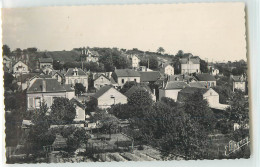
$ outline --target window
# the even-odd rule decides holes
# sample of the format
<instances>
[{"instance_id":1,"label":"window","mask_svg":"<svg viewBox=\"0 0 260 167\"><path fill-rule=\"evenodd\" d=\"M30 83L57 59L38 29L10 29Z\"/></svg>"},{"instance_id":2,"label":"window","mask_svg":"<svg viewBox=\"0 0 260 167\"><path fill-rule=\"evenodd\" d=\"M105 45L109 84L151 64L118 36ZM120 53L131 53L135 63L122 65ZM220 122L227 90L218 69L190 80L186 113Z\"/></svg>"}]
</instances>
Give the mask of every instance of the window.
<instances>
[{"instance_id":1,"label":"window","mask_svg":"<svg viewBox=\"0 0 260 167\"><path fill-rule=\"evenodd\" d=\"M121 82L124 83L124 79L122 79Z\"/></svg>"},{"instance_id":2,"label":"window","mask_svg":"<svg viewBox=\"0 0 260 167\"><path fill-rule=\"evenodd\" d=\"M39 98L35 98L35 108L40 108L41 104L41 99Z\"/></svg>"}]
</instances>

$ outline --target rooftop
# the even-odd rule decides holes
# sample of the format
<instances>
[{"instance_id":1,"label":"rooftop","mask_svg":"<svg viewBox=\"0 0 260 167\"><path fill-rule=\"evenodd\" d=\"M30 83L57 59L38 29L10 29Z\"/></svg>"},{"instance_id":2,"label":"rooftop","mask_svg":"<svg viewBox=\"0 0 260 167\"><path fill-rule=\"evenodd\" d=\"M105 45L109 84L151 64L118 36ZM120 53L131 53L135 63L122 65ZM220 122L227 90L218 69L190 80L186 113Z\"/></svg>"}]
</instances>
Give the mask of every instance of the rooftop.
<instances>
[{"instance_id":1,"label":"rooftop","mask_svg":"<svg viewBox=\"0 0 260 167\"><path fill-rule=\"evenodd\" d=\"M134 70L130 69L117 69L113 72L118 76L116 77L140 77L141 76L140 73Z\"/></svg>"},{"instance_id":2,"label":"rooftop","mask_svg":"<svg viewBox=\"0 0 260 167\"><path fill-rule=\"evenodd\" d=\"M151 93L151 91L149 87L149 86L142 84L144 85L133 85L127 92L126 91L124 95L127 97L129 97L138 90L142 90L147 91L150 93Z\"/></svg>"},{"instance_id":3,"label":"rooftop","mask_svg":"<svg viewBox=\"0 0 260 167\"><path fill-rule=\"evenodd\" d=\"M181 58L180 61L181 64L188 64L189 61L193 63L194 64L200 64L200 59L196 57L195 58L193 57L189 58Z\"/></svg>"},{"instance_id":4,"label":"rooftop","mask_svg":"<svg viewBox=\"0 0 260 167\"><path fill-rule=\"evenodd\" d=\"M150 71L148 72L139 72L141 76L140 75L140 80L141 82L145 82L156 81L161 77L160 72L156 71Z\"/></svg>"},{"instance_id":5,"label":"rooftop","mask_svg":"<svg viewBox=\"0 0 260 167\"><path fill-rule=\"evenodd\" d=\"M50 78L44 78L46 79L41 78L37 78L32 85L28 88L27 93L33 93L50 92L66 92L66 90L56 79Z\"/></svg>"},{"instance_id":6,"label":"rooftop","mask_svg":"<svg viewBox=\"0 0 260 167\"><path fill-rule=\"evenodd\" d=\"M232 76L232 80L235 82L245 82L245 78L242 76Z\"/></svg>"},{"instance_id":7,"label":"rooftop","mask_svg":"<svg viewBox=\"0 0 260 167\"><path fill-rule=\"evenodd\" d=\"M112 86L108 85L106 86L104 86L99 89L93 96L93 97L97 99L107 92L109 89L114 88Z\"/></svg>"},{"instance_id":8,"label":"rooftop","mask_svg":"<svg viewBox=\"0 0 260 167\"><path fill-rule=\"evenodd\" d=\"M198 74L194 77L199 81L216 81L216 78L213 76L207 73L203 74Z\"/></svg>"},{"instance_id":9,"label":"rooftop","mask_svg":"<svg viewBox=\"0 0 260 167\"><path fill-rule=\"evenodd\" d=\"M189 87L189 85L184 82L180 81L168 81L165 86L164 88L165 90L178 89L183 89L187 87Z\"/></svg>"},{"instance_id":10,"label":"rooftop","mask_svg":"<svg viewBox=\"0 0 260 167\"><path fill-rule=\"evenodd\" d=\"M82 69L78 68L69 68L65 74L65 76L74 76L74 70L77 69L78 71L78 76L86 76L87 75Z\"/></svg>"}]
</instances>

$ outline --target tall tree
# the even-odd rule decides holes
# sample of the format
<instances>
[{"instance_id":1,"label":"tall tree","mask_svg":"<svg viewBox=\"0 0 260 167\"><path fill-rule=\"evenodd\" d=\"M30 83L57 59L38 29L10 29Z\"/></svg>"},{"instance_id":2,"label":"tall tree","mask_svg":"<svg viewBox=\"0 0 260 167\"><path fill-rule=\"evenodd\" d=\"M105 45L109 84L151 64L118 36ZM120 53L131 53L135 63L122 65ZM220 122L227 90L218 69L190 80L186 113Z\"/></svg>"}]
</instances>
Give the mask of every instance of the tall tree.
<instances>
[{"instance_id":1,"label":"tall tree","mask_svg":"<svg viewBox=\"0 0 260 167\"><path fill-rule=\"evenodd\" d=\"M162 54L162 53L166 52L165 51L163 47L159 47L157 50L157 52Z\"/></svg>"},{"instance_id":2,"label":"tall tree","mask_svg":"<svg viewBox=\"0 0 260 167\"><path fill-rule=\"evenodd\" d=\"M4 55L8 56L11 52L10 47L8 45L3 45L2 48L3 53L2 51L3 55Z\"/></svg>"},{"instance_id":3,"label":"tall tree","mask_svg":"<svg viewBox=\"0 0 260 167\"><path fill-rule=\"evenodd\" d=\"M208 73L209 71L208 67L208 63L204 60L201 59L200 62L200 71L203 73Z\"/></svg>"},{"instance_id":4,"label":"tall tree","mask_svg":"<svg viewBox=\"0 0 260 167\"><path fill-rule=\"evenodd\" d=\"M72 102L69 101L69 99L61 97L57 97L54 101L51 107L50 117L51 117L53 125L54 124L67 124L72 122L76 115L76 110Z\"/></svg>"},{"instance_id":5,"label":"tall tree","mask_svg":"<svg viewBox=\"0 0 260 167\"><path fill-rule=\"evenodd\" d=\"M75 94L77 95L81 95L81 94L86 92L86 87L83 87L85 86L81 83L76 83L74 87L75 89Z\"/></svg>"}]
</instances>

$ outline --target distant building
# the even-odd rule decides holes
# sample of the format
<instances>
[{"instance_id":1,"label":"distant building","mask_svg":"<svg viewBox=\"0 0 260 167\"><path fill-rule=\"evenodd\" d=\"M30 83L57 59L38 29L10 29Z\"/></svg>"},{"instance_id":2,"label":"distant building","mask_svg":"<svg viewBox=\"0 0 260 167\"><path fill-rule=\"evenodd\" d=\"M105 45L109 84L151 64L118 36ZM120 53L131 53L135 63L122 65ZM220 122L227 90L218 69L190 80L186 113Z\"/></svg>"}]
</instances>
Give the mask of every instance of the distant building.
<instances>
[{"instance_id":1,"label":"distant building","mask_svg":"<svg viewBox=\"0 0 260 167\"><path fill-rule=\"evenodd\" d=\"M76 83L80 83L83 84L84 88L85 86L87 91L88 85L88 76L82 69L76 68L69 68L65 74L64 77L65 75L65 84L69 84L73 86L75 86Z\"/></svg>"},{"instance_id":2,"label":"distant building","mask_svg":"<svg viewBox=\"0 0 260 167\"><path fill-rule=\"evenodd\" d=\"M219 70L214 68L213 67L211 73L214 77L215 76L219 74Z\"/></svg>"},{"instance_id":3,"label":"distant building","mask_svg":"<svg viewBox=\"0 0 260 167\"><path fill-rule=\"evenodd\" d=\"M13 67L13 74L17 75L24 74L28 74L29 73L29 69L27 65L21 61L18 61Z\"/></svg>"},{"instance_id":4,"label":"distant building","mask_svg":"<svg viewBox=\"0 0 260 167\"><path fill-rule=\"evenodd\" d=\"M141 85L139 84L137 85L133 85L127 92L126 91L124 95L128 98L130 98L132 94L134 94L136 91L141 90L145 91L149 93L153 101L157 101L156 100L155 90L151 90L148 85L142 84Z\"/></svg>"},{"instance_id":5,"label":"distant building","mask_svg":"<svg viewBox=\"0 0 260 167\"><path fill-rule=\"evenodd\" d=\"M76 110L76 115L73 121L77 122L81 121L85 121L86 116L85 113L85 106L77 100L74 98L69 101L73 103Z\"/></svg>"},{"instance_id":6,"label":"distant building","mask_svg":"<svg viewBox=\"0 0 260 167\"><path fill-rule=\"evenodd\" d=\"M178 97L178 101L182 102L186 100L191 96L196 93L201 93L203 99L207 100L209 107L220 110L223 110L228 107L228 105L222 104L219 103L219 94L211 88L205 88L191 87L187 87L179 91Z\"/></svg>"},{"instance_id":7,"label":"distant building","mask_svg":"<svg viewBox=\"0 0 260 167\"><path fill-rule=\"evenodd\" d=\"M103 74L102 74L94 80L94 87L98 90L102 87L107 85L111 85L112 84L109 78L107 77Z\"/></svg>"},{"instance_id":8,"label":"distant building","mask_svg":"<svg viewBox=\"0 0 260 167\"><path fill-rule=\"evenodd\" d=\"M51 58L40 58L39 61L39 65L40 69L43 69L47 67L49 68L53 68L53 59Z\"/></svg>"},{"instance_id":9,"label":"distant building","mask_svg":"<svg viewBox=\"0 0 260 167\"><path fill-rule=\"evenodd\" d=\"M231 76L233 87L233 91L237 90L235 89L240 90L244 92L246 91L246 78L242 76L232 76L231 74L230 78Z\"/></svg>"},{"instance_id":10,"label":"distant building","mask_svg":"<svg viewBox=\"0 0 260 167\"><path fill-rule=\"evenodd\" d=\"M200 59L197 57L187 57L189 58L184 58L180 59L181 67L181 74L186 74L199 73L200 71Z\"/></svg>"},{"instance_id":11,"label":"distant building","mask_svg":"<svg viewBox=\"0 0 260 167\"><path fill-rule=\"evenodd\" d=\"M99 58L99 55L97 51L92 51L88 50L85 52L86 56L86 62L98 62Z\"/></svg>"},{"instance_id":12,"label":"distant building","mask_svg":"<svg viewBox=\"0 0 260 167\"><path fill-rule=\"evenodd\" d=\"M166 97L171 98L175 101L177 101L178 93L178 92L187 87L189 87L189 85L182 81L168 81L167 83L163 85L163 87L159 89L159 99L160 101L162 97Z\"/></svg>"},{"instance_id":13,"label":"distant building","mask_svg":"<svg viewBox=\"0 0 260 167\"><path fill-rule=\"evenodd\" d=\"M58 97L62 97L66 98L71 99L74 97L75 97L75 90L68 85L65 87L59 83L56 79L51 78L41 79L43 78L38 78L34 80L34 81L27 90L26 95L27 93L27 109L29 110L33 109L40 108L41 104L44 101L46 103L47 107L50 107L53 103L54 99Z\"/></svg>"},{"instance_id":14,"label":"distant building","mask_svg":"<svg viewBox=\"0 0 260 167\"><path fill-rule=\"evenodd\" d=\"M65 77L60 71L54 70L51 72L52 79L53 78L57 79L58 82L62 84L65 83Z\"/></svg>"},{"instance_id":15,"label":"distant building","mask_svg":"<svg viewBox=\"0 0 260 167\"><path fill-rule=\"evenodd\" d=\"M140 83L140 76L141 76L139 72L131 69L116 69L112 74L112 76L116 82L117 82L119 86L123 86L127 81L134 81L138 83Z\"/></svg>"},{"instance_id":16,"label":"distant building","mask_svg":"<svg viewBox=\"0 0 260 167\"><path fill-rule=\"evenodd\" d=\"M127 102L127 97L114 88L115 87L109 86L104 86L97 92L93 95L93 98L97 100L98 106L98 107L102 109L106 109L110 107L115 104L126 104Z\"/></svg>"},{"instance_id":17,"label":"distant building","mask_svg":"<svg viewBox=\"0 0 260 167\"><path fill-rule=\"evenodd\" d=\"M170 75L174 75L174 67L168 64L167 64L163 66L161 70L164 74L170 76Z\"/></svg>"},{"instance_id":18,"label":"distant building","mask_svg":"<svg viewBox=\"0 0 260 167\"><path fill-rule=\"evenodd\" d=\"M140 74L140 82L143 83L153 83L155 82L162 77L159 71L148 71L146 72L139 72Z\"/></svg>"},{"instance_id":19,"label":"distant building","mask_svg":"<svg viewBox=\"0 0 260 167\"><path fill-rule=\"evenodd\" d=\"M132 64L132 68L134 68L134 69L139 67L140 60L137 55L133 55L131 58Z\"/></svg>"},{"instance_id":20,"label":"distant building","mask_svg":"<svg viewBox=\"0 0 260 167\"><path fill-rule=\"evenodd\" d=\"M210 88L216 86L216 78L213 76L207 73L203 74L196 74L195 77L197 80L199 82L203 84L205 84L203 85L207 88Z\"/></svg>"}]
</instances>

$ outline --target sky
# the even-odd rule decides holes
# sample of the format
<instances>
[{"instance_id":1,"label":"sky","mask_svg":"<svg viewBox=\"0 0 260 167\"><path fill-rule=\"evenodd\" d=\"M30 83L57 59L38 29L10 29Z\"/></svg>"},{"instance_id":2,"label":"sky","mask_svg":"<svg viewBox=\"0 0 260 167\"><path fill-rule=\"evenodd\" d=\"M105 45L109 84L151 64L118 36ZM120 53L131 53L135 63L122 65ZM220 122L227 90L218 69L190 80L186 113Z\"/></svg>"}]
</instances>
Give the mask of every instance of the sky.
<instances>
[{"instance_id":1,"label":"sky","mask_svg":"<svg viewBox=\"0 0 260 167\"><path fill-rule=\"evenodd\" d=\"M103 5L81 6L47 7L19 8L10 8L2 9L3 43L8 45L13 50L16 48L24 49L30 47L36 47L41 50L57 51L58 50L69 50L80 47L113 47L129 49L136 48L147 51L156 51L159 47L163 47L166 53L175 54L181 49L186 53L191 53L209 61L233 61L242 59L246 60L246 54L245 15L243 3L196 3L190 4L122 5Z\"/></svg>"}]
</instances>

